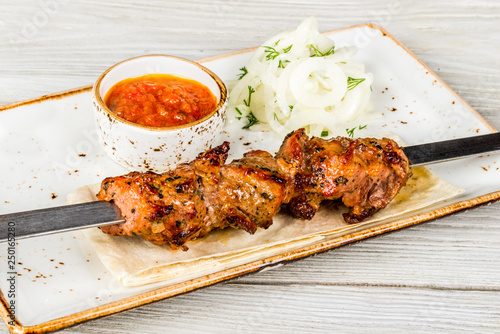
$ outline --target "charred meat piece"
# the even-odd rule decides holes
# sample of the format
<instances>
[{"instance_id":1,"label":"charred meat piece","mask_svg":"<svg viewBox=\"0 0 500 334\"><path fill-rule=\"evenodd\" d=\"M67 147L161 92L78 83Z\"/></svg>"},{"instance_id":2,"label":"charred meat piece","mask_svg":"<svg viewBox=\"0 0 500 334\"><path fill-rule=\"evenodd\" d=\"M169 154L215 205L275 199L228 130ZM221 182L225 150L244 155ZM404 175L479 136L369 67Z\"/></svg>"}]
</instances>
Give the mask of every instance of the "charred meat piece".
<instances>
[{"instance_id":1,"label":"charred meat piece","mask_svg":"<svg viewBox=\"0 0 500 334\"><path fill-rule=\"evenodd\" d=\"M326 140L319 138L308 138L303 131L299 130L290 135L285 141L276 156L301 165L299 171L295 177L295 192L288 205L290 211L294 216L306 219L311 219L319 208L321 201L340 199L351 210L343 216L347 223L358 223L378 210L387 206L397 194L408 178L409 163L401 148L393 141L385 138L380 140L372 139L350 139L341 137L330 140Z\"/></svg>"},{"instance_id":2,"label":"charred meat piece","mask_svg":"<svg viewBox=\"0 0 500 334\"><path fill-rule=\"evenodd\" d=\"M243 158L224 165L230 145L226 142L221 145L202 154L189 164L182 164L172 171L162 174L134 172L123 176L108 178L103 181L100 192L97 196L99 200L114 201L126 219L125 223L100 227L103 232L114 235L136 235L156 244L168 243L174 247L182 247L186 241L200 237L215 229L230 227L243 229L253 234L258 227L267 228L272 224L272 218L278 211L283 201L287 187L287 173L269 153L262 151L253 151L246 154Z\"/></svg>"},{"instance_id":3,"label":"charred meat piece","mask_svg":"<svg viewBox=\"0 0 500 334\"><path fill-rule=\"evenodd\" d=\"M230 143L225 143L201 154L192 162L179 165L176 169L162 174L133 172L126 175L104 179L98 196L98 200L113 201L120 208L126 222L102 227L103 232L114 235L137 235L156 244L169 244L173 247L183 247L187 241L201 237L213 230L229 227L242 229L254 234L258 227L267 228L272 224L272 219L282 205L286 205L293 216L308 219L312 219L323 200L341 200L351 210L343 216L347 223L359 222L390 203L405 183L409 175L409 163L401 148L393 141L388 139L351 139L340 137L330 140L309 137L300 129L288 135L275 156L265 151L252 151L226 165Z\"/></svg>"}]
</instances>

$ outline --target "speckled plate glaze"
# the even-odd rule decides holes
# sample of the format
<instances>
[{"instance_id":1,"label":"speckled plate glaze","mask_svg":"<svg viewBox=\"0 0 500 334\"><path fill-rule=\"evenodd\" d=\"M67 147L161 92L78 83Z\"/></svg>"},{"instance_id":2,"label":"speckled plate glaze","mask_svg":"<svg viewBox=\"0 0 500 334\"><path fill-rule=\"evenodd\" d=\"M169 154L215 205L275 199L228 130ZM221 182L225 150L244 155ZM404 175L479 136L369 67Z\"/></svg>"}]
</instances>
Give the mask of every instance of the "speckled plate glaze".
<instances>
[{"instance_id":1,"label":"speckled plate glaze","mask_svg":"<svg viewBox=\"0 0 500 334\"><path fill-rule=\"evenodd\" d=\"M51 331L98 317L111 314L190 291L267 267L327 250L366 238L402 228L500 198L500 153L434 165L430 168L445 180L466 189L462 195L388 223L359 229L342 236L325 240L310 246L169 286L157 284L125 289L103 266L79 231L19 241L15 248L17 258L14 270L7 267L7 245L0 245L1 273L0 285L1 299L0 314L6 323L10 321L8 310L10 284L5 278L10 271L17 272L15 292L16 320L9 328L14 333L38 333ZM126 173L125 169L109 159L98 144L89 86L6 106L0 108L0 188L0 214L65 204L67 194L84 185L100 182L104 177ZM394 132L409 144L414 144L494 132L493 128L434 73L401 44L380 27L369 25L360 25L326 33L335 40L337 46L356 45L359 49L357 57L375 77L372 99L374 108L384 114L384 118L372 122L357 135L366 136L383 132ZM227 125L224 134L231 143L231 153L234 158L251 149L277 150L281 141L272 134L246 131ZM251 54L251 49L200 61L226 82L234 79Z\"/></svg>"}]
</instances>

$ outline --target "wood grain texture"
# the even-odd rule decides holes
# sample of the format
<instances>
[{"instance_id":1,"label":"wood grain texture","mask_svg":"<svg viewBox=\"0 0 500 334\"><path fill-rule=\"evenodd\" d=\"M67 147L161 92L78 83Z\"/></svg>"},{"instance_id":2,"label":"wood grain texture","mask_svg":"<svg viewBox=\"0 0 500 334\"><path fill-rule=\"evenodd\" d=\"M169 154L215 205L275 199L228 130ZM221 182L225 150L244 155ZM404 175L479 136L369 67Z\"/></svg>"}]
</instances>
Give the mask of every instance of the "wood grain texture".
<instances>
[{"instance_id":1,"label":"wood grain texture","mask_svg":"<svg viewBox=\"0 0 500 334\"><path fill-rule=\"evenodd\" d=\"M495 127L500 129L500 2L487 0L401 1L370 0L336 1L319 0L255 1L168 1L154 0L140 1L55 0L10 2L2 0L0 22L0 105L90 84L110 65L133 56L155 53L167 53L191 59L198 59L255 46L278 31L295 27L300 20L310 15L318 18L321 31L369 22L383 26L427 64ZM66 329L62 333L159 333L164 332L203 333L325 333L335 331L343 333L400 333L405 332L500 333L500 204L494 203L299 261L181 296ZM2 324L0 333L8 333Z\"/></svg>"}]
</instances>

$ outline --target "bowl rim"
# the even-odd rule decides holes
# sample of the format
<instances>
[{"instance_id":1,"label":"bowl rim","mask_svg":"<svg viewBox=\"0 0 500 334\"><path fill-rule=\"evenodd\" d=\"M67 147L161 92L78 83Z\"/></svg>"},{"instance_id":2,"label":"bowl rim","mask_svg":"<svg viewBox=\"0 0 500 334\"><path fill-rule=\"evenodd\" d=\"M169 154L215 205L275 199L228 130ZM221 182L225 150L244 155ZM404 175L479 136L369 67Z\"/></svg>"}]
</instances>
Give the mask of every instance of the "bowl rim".
<instances>
[{"instance_id":1,"label":"bowl rim","mask_svg":"<svg viewBox=\"0 0 500 334\"><path fill-rule=\"evenodd\" d=\"M92 88L92 96L102 109L106 112L107 116L115 120L133 127L159 132L180 130L187 128L191 128L206 121L223 109L227 102L227 89L223 81L213 72L204 66L197 62L176 56L161 54L151 54L149 55L143 55L127 59L119 62L110 67L99 76ZM135 123L122 118L115 114L106 106L100 93L101 82L110 71L127 62L146 57L161 57L170 58L191 64L199 68L210 76L218 86L220 93L220 98L214 110L202 118L192 122L176 126L160 127L149 126ZM167 73L157 73L160 74L169 74Z\"/></svg>"}]
</instances>

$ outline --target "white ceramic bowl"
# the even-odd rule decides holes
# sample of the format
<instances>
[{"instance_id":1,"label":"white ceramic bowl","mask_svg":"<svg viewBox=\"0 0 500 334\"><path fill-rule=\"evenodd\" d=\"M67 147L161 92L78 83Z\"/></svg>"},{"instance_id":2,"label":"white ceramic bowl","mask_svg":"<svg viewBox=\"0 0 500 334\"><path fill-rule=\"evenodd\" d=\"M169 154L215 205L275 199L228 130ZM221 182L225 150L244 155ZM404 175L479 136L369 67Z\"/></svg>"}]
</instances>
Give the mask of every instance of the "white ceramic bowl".
<instances>
[{"instance_id":1,"label":"white ceramic bowl","mask_svg":"<svg viewBox=\"0 0 500 334\"><path fill-rule=\"evenodd\" d=\"M225 113L227 102L227 90L221 79L208 69L197 63L181 58L164 55L149 55L129 59L114 65L102 74L93 86L92 95L93 103L95 108L100 139L105 151L112 159L131 170L163 172L174 167L180 163L190 161L200 153L210 148L215 142L221 133L225 118ZM125 120L111 112L103 100L107 92L117 83L123 80L150 74L161 74L169 74L194 80L199 82L208 87L217 99L217 105L214 111L200 120L184 125L172 127L153 127L141 125Z\"/></svg>"}]
</instances>

